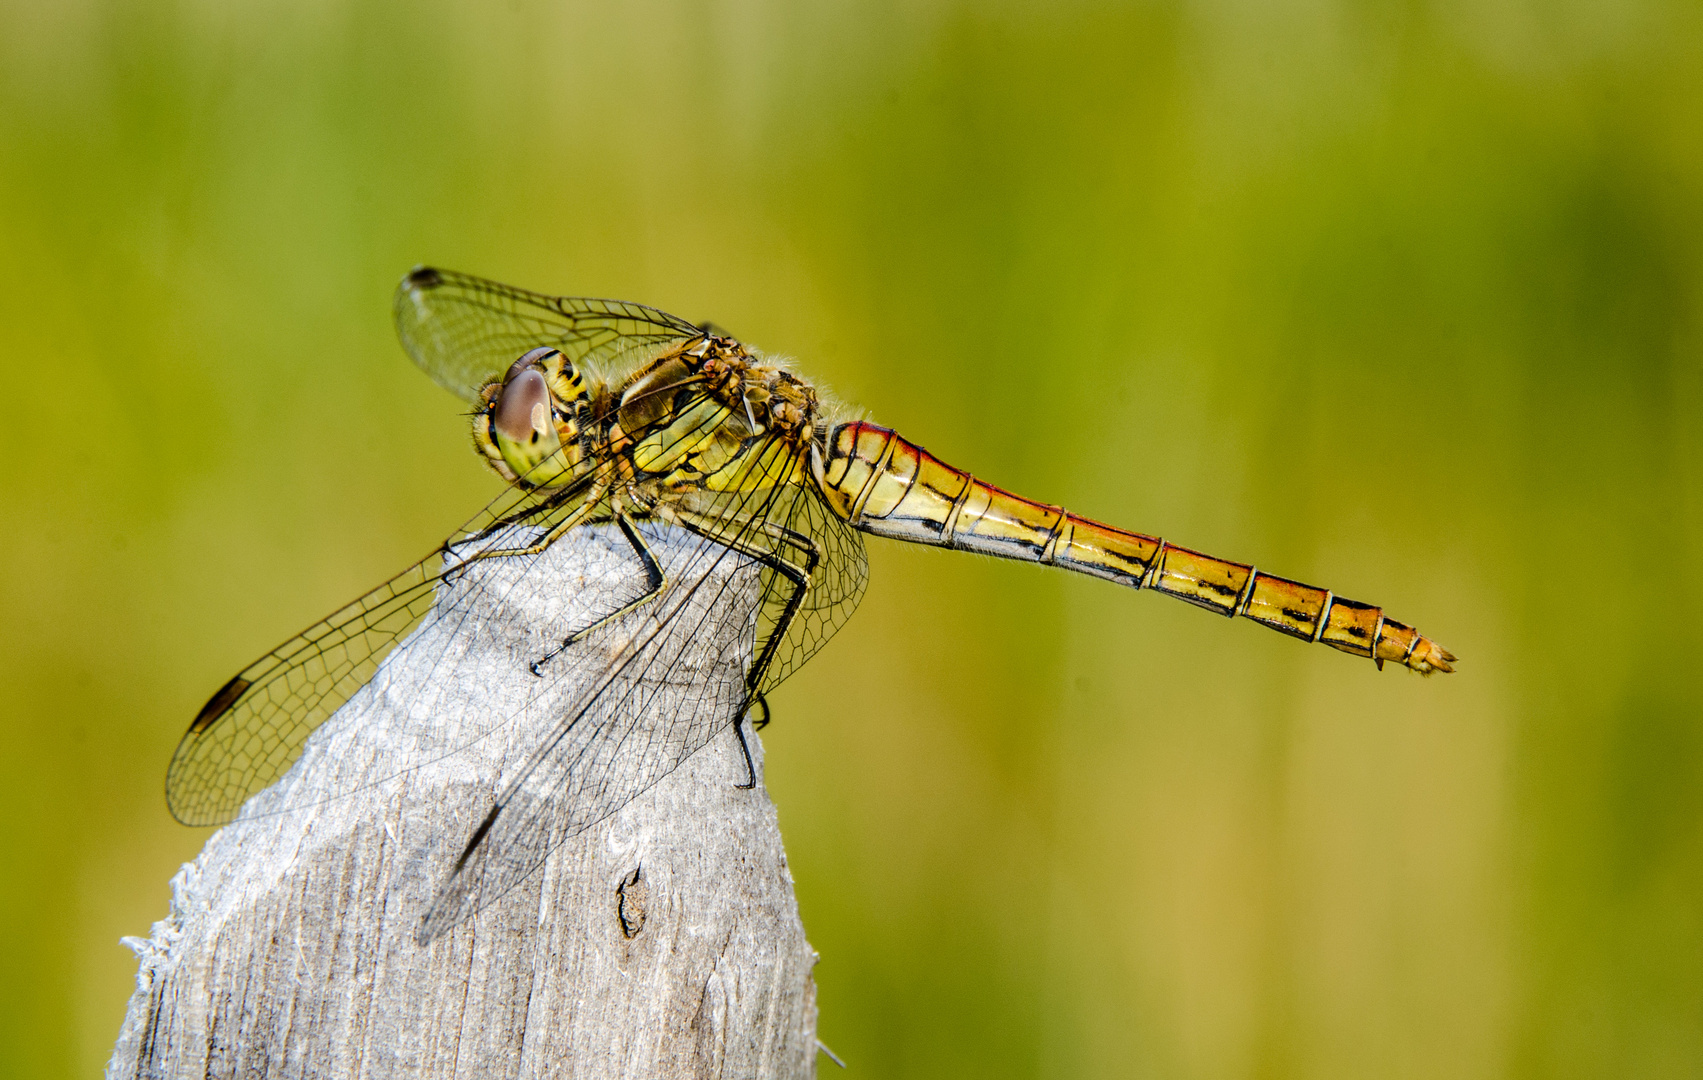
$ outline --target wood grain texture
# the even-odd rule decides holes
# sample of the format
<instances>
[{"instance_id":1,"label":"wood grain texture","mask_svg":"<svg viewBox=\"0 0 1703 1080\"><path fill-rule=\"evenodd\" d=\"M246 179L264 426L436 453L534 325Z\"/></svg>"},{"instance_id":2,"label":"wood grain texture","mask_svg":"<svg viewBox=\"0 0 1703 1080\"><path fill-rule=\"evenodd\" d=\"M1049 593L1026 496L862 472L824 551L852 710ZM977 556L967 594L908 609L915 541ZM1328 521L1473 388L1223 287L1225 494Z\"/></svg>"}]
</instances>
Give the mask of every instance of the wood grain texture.
<instances>
[{"instance_id":1,"label":"wood grain texture","mask_svg":"<svg viewBox=\"0 0 1703 1080\"><path fill-rule=\"evenodd\" d=\"M775 812L762 787L741 789L745 764L730 726L665 779L604 820L554 849L540 869L427 947L413 940L420 918L511 766L534 747L554 715L524 663L542 643L621 605L644 581L631 551L612 530L589 529L559 541L518 577L510 559L473 564L465 581L481 581L466 620L429 620L387 660L379 675L316 733L290 775L256 799L174 878L171 911L147 940L128 939L141 958L137 984L107 1077L794 1077L815 1075L814 955L800 923ZM730 587L698 632L703 647L655 678L737 703L749 642L754 566L726 559ZM676 534L652 547L666 568L688 545ZM761 777L762 745L752 736L751 747Z\"/></svg>"}]
</instances>

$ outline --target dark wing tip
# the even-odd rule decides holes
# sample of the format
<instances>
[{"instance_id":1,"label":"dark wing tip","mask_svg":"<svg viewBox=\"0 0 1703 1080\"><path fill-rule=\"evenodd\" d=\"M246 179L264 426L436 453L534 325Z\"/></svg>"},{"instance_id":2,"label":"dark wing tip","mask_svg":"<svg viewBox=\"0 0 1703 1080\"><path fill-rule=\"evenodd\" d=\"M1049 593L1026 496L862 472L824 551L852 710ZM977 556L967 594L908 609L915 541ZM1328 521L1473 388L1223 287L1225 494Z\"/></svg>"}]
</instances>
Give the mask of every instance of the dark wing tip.
<instances>
[{"instance_id":1,"label":"dark wing tip","mask_svg":"<svg viewBox=\"0 0 1703 1080\"><path fill-rule=\"evenodd\" d=\"M422 265L414 268L403 278L403 286L412 289L434 289L441 286L444 282L441 272L435 268Z\"/></svg>"},{"instance_id":2,"label":"dark wing tip","mask_svg":"<svg viewBox=\"0 0 1703 1080\"><path fill-rule=\"evenodd\" d=\"M197 735L203 732L228 710L247 690L251 685L250 681L239 675L230 680L210 698L191 723L188 734Z\"/></svg>"}]
</instances>

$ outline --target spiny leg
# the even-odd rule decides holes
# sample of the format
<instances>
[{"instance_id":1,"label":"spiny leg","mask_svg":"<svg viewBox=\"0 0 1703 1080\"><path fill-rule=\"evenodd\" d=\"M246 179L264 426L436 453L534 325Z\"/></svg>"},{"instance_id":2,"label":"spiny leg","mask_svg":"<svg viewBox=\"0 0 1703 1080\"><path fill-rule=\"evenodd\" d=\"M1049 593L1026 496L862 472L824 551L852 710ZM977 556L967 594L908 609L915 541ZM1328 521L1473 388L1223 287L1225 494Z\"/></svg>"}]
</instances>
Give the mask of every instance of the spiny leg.
<instances>
[{"instance_id":1,"label":"spiny leg","mask_svg":"<svg viewBox=\"0 0 1703 1080\"><path fill-rule=\"evenodd\" d=\"M736 786L742 789L753 789L757 782L753 760L744 731L744 721L750 709L749 703L746 708L734 722L734 728L747 769L748 780ZM762 719L751 722L753 730L760 730L770 722L770 713L765 694L759 691L754 696L753 703L762 709Z\"/></svg>"},{"instance_id":2,"label":"spiny leg","mask_svg":"<svg viewBox=\"0 0 1703 1080\"><path fill-rule=\"evenodd\" d=\"M765 695L760 690L754 695L752 704L760 708L762 714L760 719L752 721L752 730L759 731L765 728L771 721L770 709ZM748 714L751 706L747 706Z\"/></svg>"},{"instance_id":3,"label":"spiny leg","mask_svg":"<svg viewBox=\"0 0 1703 1080\"><path fill-rule=\"evenodd\" d=\"M778 543L788 543L805 553L805 566L801 569L776 552L759 547L738 536L729 538L719 534L703 520L693 520L697 516L682 514L680 520L686 528L754 559L792 583L794 587L781 614L777 619L760 654L747 675L747 699L734 722L734 727L747 768L747 780L737 786L744 789L755 788L757 780L753 761L743 727L746 714L754 704L761 706L763 717L753 725L759 729L770 721L770 709L761 688L762 681L810 587L810 576L820 561L820 548L809 537L773 523L742 516L740 520L742 534L747 526L765 534Z\"/></svg>"},{"instance_id":4,"label":"spiny leg","mask_svg":"<svg viewBox=\"0 0 1703 1080\"><path fill-rule=\"evenodd\" d=\"M779 650L787 631L802 605L812 584L813 575L821 560L821 548L806 535L784 527L769 525L769 529L803 551L806 557L803 572L803 580L799 582L765 645L764 654L749 681L753 693L761 698L761 683ZM767 725L769 718L768 707L764 698L764 717L762 727Z\"/></svg>"},{"instance_id":5,"label":"spiny leg","mask_svg":"<svg viewBox=\"0 0 1703 1080\"><path fill-rule=\"evenodd\" d=\"M474 562L491 558L538 555L572 529L586 522L602 504L604 490L598 486L590 492L583 503L572 511L561 521L547 529L538 539L523 547L480 550L464 556L446 576L459 575ZM515 519L505 519L484 530L475 540L485 539L493 535L506 525L515 523ZM549 507L541 507L529 512L528 516L546 511Z\"/></svg>"},{"instance_id":6,"label":"spiny leg","mask_svg":"<svg viewBox=\"0 0 1703 1080\"><path fill-rule=\"evenodd\" d=\"M618 609L600 617L588 625L570 634L562 640L561 644L530 665L531 674L541 677L540 667L603 625L634 611L655 599L666 589L668 582L665 574L641 535L625 514L617 512L614 516L617 524L646 569L648 582L646 590L642 595Z\"/></svg>"},{"instance_id":7,"label":"spiny leg","mask_svg":"<svg viewBox=\"0 0 1703 1080\"><path fill-rule=\"evenodd\" d=\"M744 711L735 720L733 726L747 770L747 779L736 785L737 788L747 790L754 789L757 784L757 779L753 760L744 730Z\"/></svg>"},{"instance_id":8,"label":"spiny leg","mask_svg":"<svg viewBox=\"0 0 1703 1080\"><path fill-rule=\"evenodd\" d=\"M601 617L589 625L568 636L563 643L565 647L581 640L602 625L638 609L653 600L664 591L668 584L666 576L647 544L627 515L618 512L615 516L616 522L646 570L647 578L647 589L642 595L615 611Z\"/></svg>"},{"instance_id":9,"label":"spiny leg","mask_svg":"<svg viewBox=\"0 0 1703 1080\"><path fill-rule=\"evenodd\" d=\"M821 548L809 537L788 528L747 515L730 519L741 527L740 533L730 537L715 527L726 524L727 519L710 519L694 514L681 513L678 518L684 527L757 561L793 583L794 588L747 677L747 709L759 693L764 678L810 588L811 576L821 560ZM744 535L747 530L764 534L778 543L790 544L804 554L804 566L800 568L777 552L754 545Z\"/></svg>"}]
</instances>

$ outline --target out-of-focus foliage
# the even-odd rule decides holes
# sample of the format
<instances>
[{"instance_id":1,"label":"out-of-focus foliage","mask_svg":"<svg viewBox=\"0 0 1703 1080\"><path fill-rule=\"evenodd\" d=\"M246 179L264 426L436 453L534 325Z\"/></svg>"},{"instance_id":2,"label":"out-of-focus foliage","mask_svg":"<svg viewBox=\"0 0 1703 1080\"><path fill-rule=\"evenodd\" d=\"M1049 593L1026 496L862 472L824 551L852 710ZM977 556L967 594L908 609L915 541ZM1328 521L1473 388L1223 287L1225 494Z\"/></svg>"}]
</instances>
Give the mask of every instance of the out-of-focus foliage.
<instances>
[{"instance_id":1,"label":"out-of-focus foliage","mask_svg":"<svg viewBox=\"0 0 1703 1080\"><path fill-rule=\"evenodd\" d=\"M729 327L977 475L1050 502L1383 604L1464 657L1460 675L1427 681L1082 578L872 542L872 590L850 628L774 698L770 773L819 966L823 1037L863 1075L891 1077L1664 1077L1703 1071L1703 697L1697 679L1703 473L1703 25L1682 0L1362 4L820 3L162 3L39 0L0 7L0 647L0 1074L87 1077L108 1054L135 966L117 940L165 914L168 877L204 838L169 821L159 789L169 749L206 695L253 656L422 553L491 493L452 400L410 367L389 335L388 290L414 262L430 261L545 290L632 298Z\"/></svg>"}]
</instances>

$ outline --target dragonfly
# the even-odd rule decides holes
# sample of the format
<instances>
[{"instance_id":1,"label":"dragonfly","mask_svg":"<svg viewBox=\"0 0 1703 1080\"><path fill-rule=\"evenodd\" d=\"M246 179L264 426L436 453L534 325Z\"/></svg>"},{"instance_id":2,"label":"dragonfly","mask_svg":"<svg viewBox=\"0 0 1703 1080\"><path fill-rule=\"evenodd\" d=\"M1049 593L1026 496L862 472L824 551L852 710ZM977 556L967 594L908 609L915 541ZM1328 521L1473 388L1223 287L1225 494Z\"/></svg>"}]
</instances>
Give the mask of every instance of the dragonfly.
<instances>
[{"instance_id":1,"label":"dragonfly","mask_svg":"<svg viewBox=\"0 0 1703 1080\"><path fill-rule=\"evenodd\" d=\"M497 795L423 917L417 938L428 943L536 868L552 845L588 829L667 775L732 724L751 767L743 726L768 722L767 693L820 649L857 607L867 580L864 534L1052 566L1176 598L1226 617L1246 619L1289 636L1425 675L1452 671L1456 656L1376 606L1013 494L946 463L891 429L848 415L790 367L718 330L633 302L545 295L446 270L419 267L402 278L392 308L404 351L437 383L470 402L471 435L479 457L506 482L502 494L415 565L268 652L224 684L196 715L169 762L166 787L170 812L186 825L221 825L288 771L313 733L370 680L401 641L447 609L449 591L470 566L489 559L521 568L578 528L614 528L645 573L640 594L584 626L571 627L527 664L532 674L547 679L558 656L626 616L649 610L657 617L608 655L606 668L560 712L539 747ZM741 602L751 627L742 701L710 708L687 700L640 724L644 702L624 699L586 722L601 693L617 693L621 677L662 661L668 620L704 617L680 602L731 557L759 567L756 586ZM688 538L687 552L666 571L650 547L661 528Z\"/></svg>"}]
</instances>

